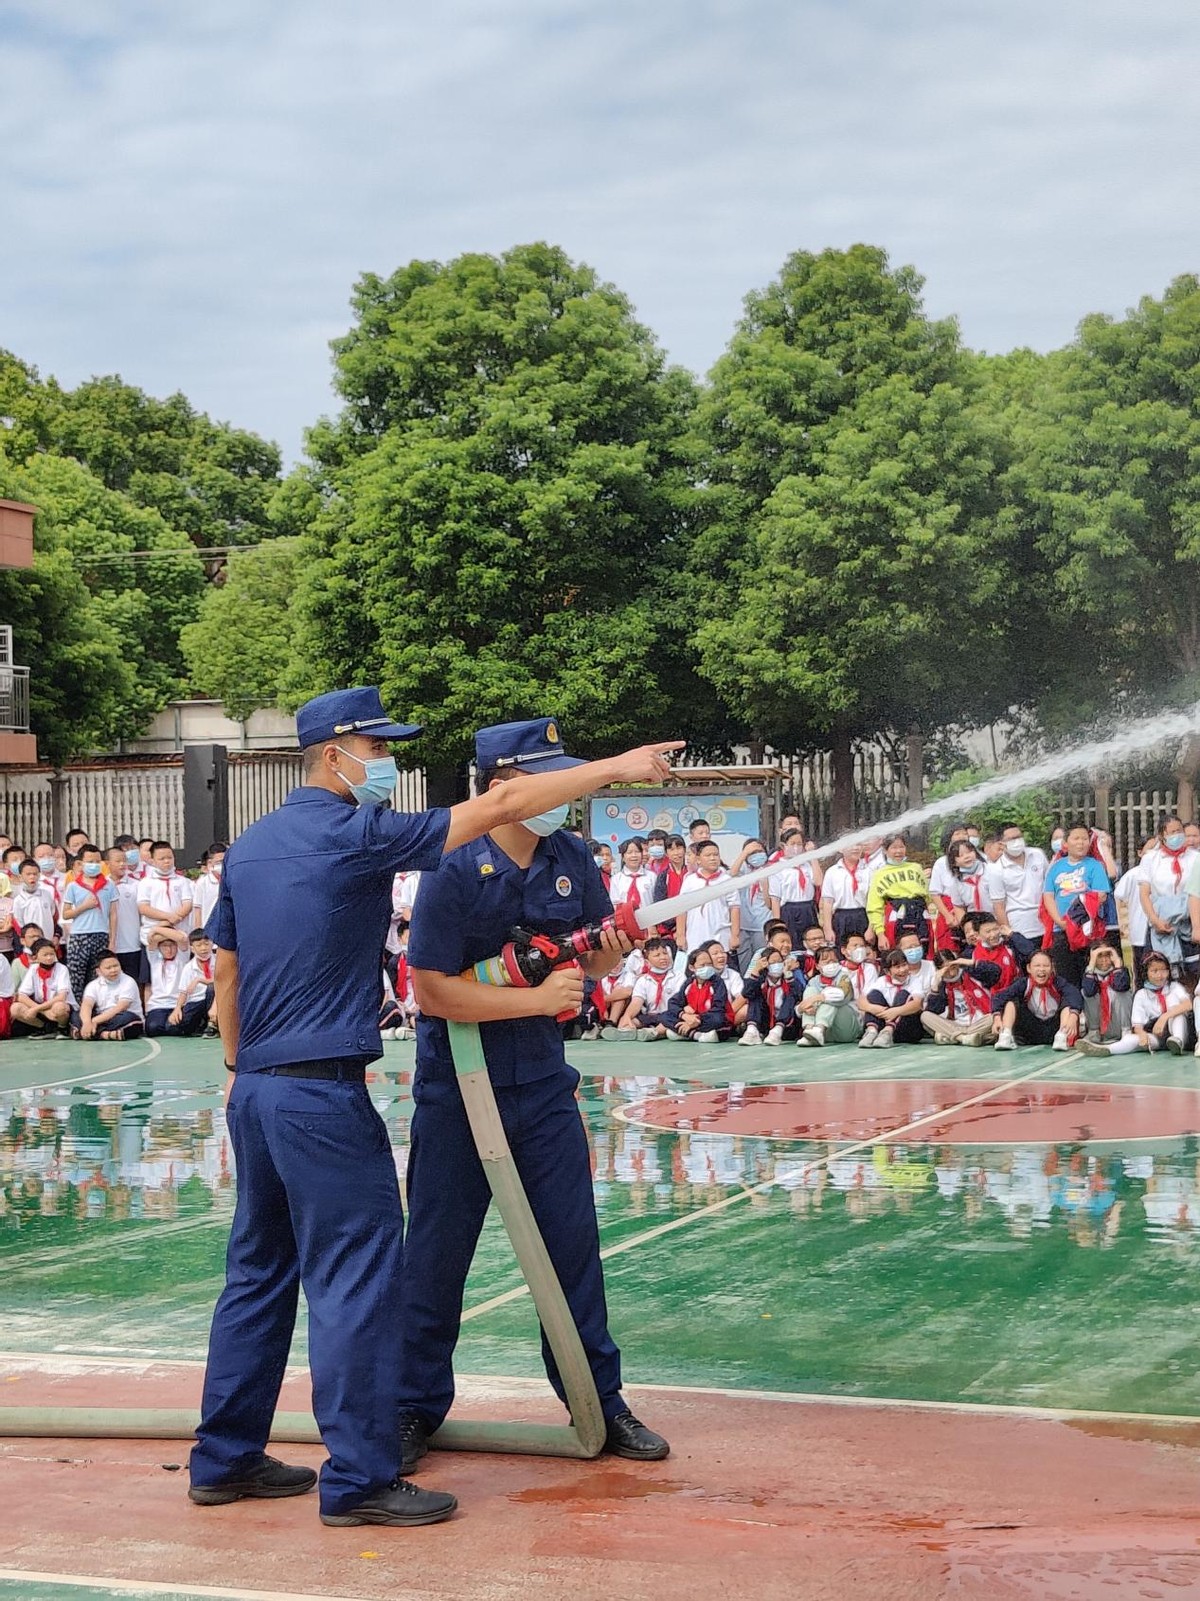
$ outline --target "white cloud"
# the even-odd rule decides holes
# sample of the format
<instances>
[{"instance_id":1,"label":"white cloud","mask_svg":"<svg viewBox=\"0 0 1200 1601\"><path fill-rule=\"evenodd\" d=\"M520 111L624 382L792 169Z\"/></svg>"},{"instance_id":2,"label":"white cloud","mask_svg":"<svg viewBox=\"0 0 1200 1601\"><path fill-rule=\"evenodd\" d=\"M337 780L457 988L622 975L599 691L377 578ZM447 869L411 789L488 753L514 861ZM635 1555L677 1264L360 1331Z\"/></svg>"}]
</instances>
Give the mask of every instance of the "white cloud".
<instances>
[{"instance_id":1,"label":"white cloud","mask_svg":"<svg viewBox=\"0 0 1200 1601\"><path fill-rule=\"evenodd\" d=\"M1117 311L1197 264L1193 166L1200 17L1171 0L1143 0L1134 18L1123 0L987 3L778 0L607 0L449 0L434 12L385 0L198 0L188 9L118 0L11 0L0 21L1 210L8 242L0 257L0 342L67 382L112 369L158 393L181 387L202 408L275 437L295 455L303 425L332 407L326 339L347 327L349 290L359 272L547 237L625 289L676 360L705 371L726 343L745 291L770 279L789 250L871 240L925 272L930 311L959 314L967 340L987 349L1062 343L1087 310Z\"/></svg>"}]
</instances>

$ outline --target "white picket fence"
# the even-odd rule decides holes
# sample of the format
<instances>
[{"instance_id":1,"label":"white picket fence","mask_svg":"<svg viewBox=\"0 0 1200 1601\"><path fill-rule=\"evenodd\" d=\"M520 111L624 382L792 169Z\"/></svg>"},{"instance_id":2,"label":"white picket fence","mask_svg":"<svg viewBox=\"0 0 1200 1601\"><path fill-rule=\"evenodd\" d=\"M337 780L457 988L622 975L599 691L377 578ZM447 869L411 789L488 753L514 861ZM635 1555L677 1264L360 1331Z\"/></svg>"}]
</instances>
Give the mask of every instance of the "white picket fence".
<instances>
[{"instance_id":1,"label":"white picket fence","mask_svg":"<svg viewBox=\"0 0 1200 1601\"><path fill-rule=\"evenodd\" d=\"M1163 817L1173 811L1177 804L1177 792L1173 789L1110 792L1107 797L1107 827L1113 838L1115 857L1125 868L1137 862L1140 841L1157 830ZM1097 820L1097 793L1091 790L1061 793L1055 797L1054 815L1061 824L1079 820L1094 828Z\"/></svg>"}]
</instances>

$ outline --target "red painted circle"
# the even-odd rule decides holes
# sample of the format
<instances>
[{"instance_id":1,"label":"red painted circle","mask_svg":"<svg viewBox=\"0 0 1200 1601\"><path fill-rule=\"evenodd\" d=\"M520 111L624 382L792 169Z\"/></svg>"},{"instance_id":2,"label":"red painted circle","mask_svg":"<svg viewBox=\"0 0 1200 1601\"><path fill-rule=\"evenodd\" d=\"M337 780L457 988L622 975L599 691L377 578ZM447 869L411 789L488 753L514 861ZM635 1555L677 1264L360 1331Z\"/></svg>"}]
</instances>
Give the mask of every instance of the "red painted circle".
<instances>
[{"instance_id":1,"label":"red painted circle","mask_svg":"<svg viewBox=\"0 0 1200 1601\"><path fill-rule=\"evenodd\" d=\"M1041 1082L1009 1087L990 1081L894 1079L712 1088L650 1098L621 1109L617 1115L632 1123L674 1131L691 1131L801 1142L853 1142L892 1137L918 1121L910 1136L913 1142L989 1145L1166 1139L1200 1132L1200 1091L1141 1085Z\"/></svg>"}]
</instances>

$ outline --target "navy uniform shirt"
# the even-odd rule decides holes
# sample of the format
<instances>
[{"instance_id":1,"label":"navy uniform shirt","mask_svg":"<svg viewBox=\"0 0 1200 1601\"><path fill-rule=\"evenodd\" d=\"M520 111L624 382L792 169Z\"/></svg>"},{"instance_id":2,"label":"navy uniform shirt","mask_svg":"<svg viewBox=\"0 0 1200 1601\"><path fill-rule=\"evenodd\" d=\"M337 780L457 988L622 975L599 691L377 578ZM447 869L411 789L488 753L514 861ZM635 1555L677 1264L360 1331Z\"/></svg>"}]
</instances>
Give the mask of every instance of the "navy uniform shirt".
<instances>
[{"instance_id":1,"label":"navy uniform shirt","mask_svg":"<svg viewBox=\"0 0 1200 1601\"><path fill-rule=\"evenodd\" d=\"M374 1059L383 1054L378 1025L384 944L390 920L392 879L397 871L439 869L450 823L448 808L410 815L371 805L357 806L320 787L293 789L283 804L240 834L226 855L219 898L207 928L218 947L238 953L239 1071L256 1071L279 1065L334 1058Z\"/></svg>"},{"instance_id":2,"label":"navy uniform shirt","mask_svg":"<svg viewBox=\"0 0 1200 1601\"><path fill-rule=\"evenodd\" d=\"M529 868L523 870L487 835L448 854L437 874L421 881L415 902L408 954L410 966L456 976L479 960L497 955L515 926L556 935L612 915L612 905L591 854L582 839L560 830L539 842ZM497 1087L533 1082L565 1069L561 1026L549 1016L483 1022L479 1027L490 1078ZM417 1073L426 1078L454 1078L454 1070L445 1021L422 1016L418 1021L416 1057Z\"/></svg>"}]
</instances>

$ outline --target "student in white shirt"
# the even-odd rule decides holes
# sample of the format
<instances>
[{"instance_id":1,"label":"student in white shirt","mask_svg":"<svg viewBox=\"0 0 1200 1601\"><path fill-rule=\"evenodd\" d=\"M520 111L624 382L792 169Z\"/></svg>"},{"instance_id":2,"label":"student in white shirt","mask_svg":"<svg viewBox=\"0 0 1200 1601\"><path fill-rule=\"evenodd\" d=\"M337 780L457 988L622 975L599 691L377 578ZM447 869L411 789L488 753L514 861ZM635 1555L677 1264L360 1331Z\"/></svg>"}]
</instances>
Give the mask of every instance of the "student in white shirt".
<instances>
[{"instance_id":1,"label":"student in white shirt","mask_svg":"<svg viewBox=\"0 0 1200 1601\"><path fill-rule=\"evenodd\" d=\"M1179 961L1187 973L1194 976L1200 963L1200 951L1190 938L1191 924L1187 914L1187 886L1193 869L1200 860L1200 853L1187 844L1184 824L1172 814L1162 822L1155 845L1141 860L1138 867L1141 906L1150 926L1149 943ZM1176 924L1181 922L1185 931L1181 935Z\"/></svg>"},{"instance_id":2,"label":"student in white shirt","mask_svg":"<svg viewBox=\"0 0 1200 1601\"><path fill-rule=\"evenodd\" d=\"M739 971L730 963L728 952L719 940L714 939L709 945L708 950L719 979L725 984L727 995L734 1012L734 1024L735 1030L746 1022L747 1002L744 996L744 981Z\"/></svg>"},{"instance_id":3,"label":"student in white shirt","mask_svg":"<svg viewBox=\"0 0 1200 1601\"><path fill-rule=\"evenodd\" d=\"M407 871L394 874L392 889L392 912L384 947L391 956L395 956L400 952L402 945L401 931L411 924L414 904L421 876L420 871ZM397 1003L403 998L396 996Z\"/></svg>"},{"instance_id":4,"label":"student in white shirt","mask_svg":"<svg viewBox=\"0 0 1200 1601\"><path fill-rule=\"evenodd\" d=\"M643 950L645 965L633 985L629 1001L617 1026L603 1037L627 1040L665 1038L667 1005L683 983L682 975L675 971L670 942L659 936L652 936L646 940Z\"/></svg>"},{"instance_id":5,"label":"student in white shirt","mask_svg":"<svg viewBox=\"0 0 1200 1601\"><path fill-rule=\"evenodd\" d=\"M1026 844L1020 825L1007 825L1001 831L1002 856L986 868L986 882L995 915L1006 938L1014 932L1040 943L1043 933L1041 915L1045 878L1049 863L1044 851Z\"/></svg>"},{"instance_id":6,"label":"student in white shirt","mask_svg":"<svg viewBox=\"0 0 1200 1601\"><path fill-rule=\"evenodd\" d=\"M869 927L866 906L871 876L860 846L846 847L838 859L825 871L820 894L820 915L826 940L842 949L852 935L865 936Z\"/></svg>"},{"instance_id":7,"label":"student in white shirt","mask_svg":"<svg viewBox=\"0 0 1200 1601\"><path fill-rule=\"evenodd\" d=\"M106 949L98 958L96 975L85 988L73 1030L76 1037L85 1040L119 1041L139 1037L145 1028L141 998L137 984L123 972L115 952Z\"/></svg>"},{"instance_id":8,"label":"student in white shirt","mask_svg":"<svg viewBox=\"0 0 1200 1601\"><path fill-rule=\"evenodd\" d=\"M911 997L925 999L934 983L937 971L933 963L925 958L923 945L918 934L907 933L901 936L898 947L908 962L908 975L905 980L905 986Z\"/></svg>"},{"instance_id":9,"label":"student in white shirt","mask_svg":"<svg viewBox=\"0 0 1200 1601\"><path fill-rule=\"evenodd\" d=\"M193 914L193 926L199 930L205 927L216 905L219 894L225 854L228 847L224 842L214 842L209 846L204 858L204 870L195 881L192 887L194 897Z\"/></svg>"},{"instance_id":10,"label":"student in white shirt","mask_svg":"<svg viewBox=\"0 0 1200 1601\"><path fill-rule=\"evenodd\" d=\"M175 936L177 944L185 941L192 924L193 896L190 881L176 872L174 853L170 844L164 841L154 841L151 847L151 869L139 883L138 907L142 922L142 943L150 948L149 933L157 929L167 929Z\"/></svg>"},{"instance_id":11,"label":"student in white shirt","mask_svg":"<svg viewBox=\"0 0 1200 1601\"><path fill-rule=\"evenodd\" d=\"M142 925L138 905L140 882L133 875L128 862L128 853L117 844L108 851L106 857L108 876L115 892L115 929L111 947L116 954L123 972L142 989L149 983L149 970L141 934Z\"/></svg>"},{"instance_id":12,"label":"student in white shirt","mask_svg":"<svg viewBox=\"0 0 1200 1601\"><path fill-rule=\"evenodd\" d=\"M801 829L786 829L781 838L783 855L779 873L768 881L771 915L787 924L794 946L798 946L809 928L821 926L818 905L824 871L816 861L800 862L792 860L806 853L807 844Z\"/></svg>"},{"instance_id":13,"label":"student in white shirt","mask_svg":"<svg viewBox=\"0 0 1200 1601\"><path fill-rule=\"evenodd\" d=\"M720 848L715 841L702 840L696 846L696 869L684 878L682 894L716 883L729 883L731 893L718 897L680 916L676 922L676 944L682 950L691 950L718 939L727 951L737 948L740 937L740 894L730 874L720 866Z\"/></svg>"},{"instance_id":14,"label":"student in white shirt","mask_svg":"<svg viewBox=\"0 0 1200 1601\"><path fill-rule=\"evenodd\" d=\"M42 881L40 870L34 858L25 858L20 863L17 879L13 885L13 899L12 917L14 927L23 927L30 923L36 923L44 929L46 938L53 937L58 921L56 898L52 887Z\"/></svg>"},{"instance_id":15,"label":"student in white shirt","mask_svg":"<svg viewBox=\"0 0 1200 1601\"><path fill-rule=\"evenodd\" d=\"M40 1035L45 1037L56 1031L61 1038L69 1032L70 1014L74 1004L67 967L58 961L55 945L44 938L32 947L33 962L22 979L12 1005L12 1030L14 1035Z\"/></svg>"},{"instance_id":16,"label":"student in white shirt","mask_svg":"<svg viewBox=\"0 0 1200 1601\"><path fill-rule=\"evenodd\" d=\"M197 1018L202 1019L205 1037L216 1037L218 1033L217 1003L215 997L215 960L213 943L205 929L194 929L189 937L190 959L184 967L176 1009L179 1014L178 1020L172 1013L172 1020L181 1023L194 1023ZM183 1029L185 1033L200 1032L200 1028L190 1026Z\"/></svg>"},{"instance_id":17,"label":"student in white shirt","mask_svg":"<svg viewBox=\"0 0 1200 1601\"><path fill-rule=\"evenodd\" d=\"M150 969L149 993L146 1005L146 1032L148 1036L196 1034L204 1030L207 1005L204 1001L191 1001L186 1017L180 1002L184 972L189 960L181 953L179 936L171 929L164 926L151 928L147 936L147 958Z\"/></svg>"},{"instance_id":18,"label":"student in white shirt","mask_svg":"<svg viewBox=\"0 0 1200 1601\"><path fill-rule=\"evenodd\" d=\"M628 901L635 910L653 902L658 875L644 865L643 842L639 836L625 841L620 848L621 867L611 874L609 893L614 908Z\"/></svg>"}]
</instances>

